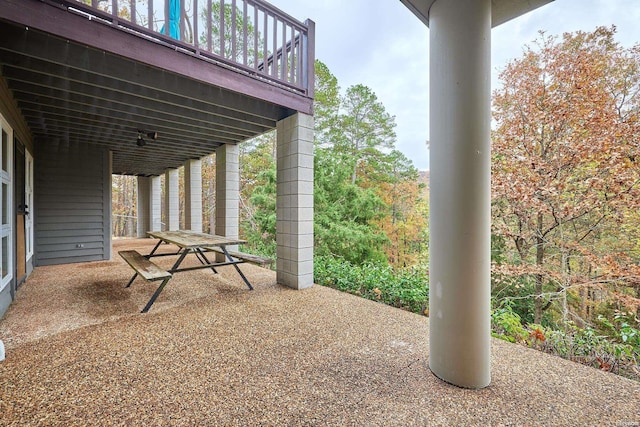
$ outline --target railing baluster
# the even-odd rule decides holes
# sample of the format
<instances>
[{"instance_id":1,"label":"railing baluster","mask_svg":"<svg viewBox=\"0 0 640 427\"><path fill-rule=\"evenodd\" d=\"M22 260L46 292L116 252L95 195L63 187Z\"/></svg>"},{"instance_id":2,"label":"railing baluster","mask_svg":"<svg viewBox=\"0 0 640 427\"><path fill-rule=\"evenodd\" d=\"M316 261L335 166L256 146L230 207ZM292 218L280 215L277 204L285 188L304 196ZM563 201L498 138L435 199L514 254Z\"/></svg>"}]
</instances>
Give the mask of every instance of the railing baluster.
<instances>
[{"instance_id":1,"label":"railing baluster","mask_svg":"<svg viewBox=\"0 0 640 427\"><path fill-rule=\"evenodd\" d=\"M295 79L296 71L296 59L299 57L296 54L296 50L298 46L296 42L296 30L291 25L291 70L289 74L289 83L294 83Z\"/></svg>"},{"instance_id":2,"label":"railing baluster","mask_svg":"<svg viewBox=\"0 0 640 427\"><path fill-rule=\"evenodd\" d=\"M220 22L219 26L220 50L220 54L223 58L227 58L225 51L225 21L224 17L225 13L225 0L220 0Z\"/></svg>"},{"instance_id":3,"label":"railing baluster","mask_svg":"<svg viewBox=\"0 0 640 427\"><path fill-rule=\"evenodd\" d=\"M231 7L231 59L237 62L237 46L236 41L237 23L236 4L236 0L232 0Z\"/></svg>"},{"instance_id":4,"label":"railing baluster","mask_svg":"<svg viewBox=\"0 0 640 427\"><path fill-rule=\"evenodd\" d=\"M154 31L153 12L153 4L154 0L148 0L148 12L147 10L148 16L148 23L147 23L149 31Z\"/></svg>"},{"instance_id":5,"label":"railing baluster","mask_svg":"<svg viewBox=\"0 0 640 427\"><path fill-rule=\"evenodd\" d=\"M169 0L164 0L164 14L165 12L164 19L164 34L167 36L171 35L170 34L170 29L169 14L170 16Z\"/></svg>"},{"instance_id":6,"label":"railing baluster","mask_svg":"<svg viewBox=\"0 0 640 427\"><path fill-rule=\"evenodd\" d=\"M281 58L280 79L285 80L288 73L288 51L286 47L287 43L286 41L287 33L287 27L285 22L283 20L282 33L282 37Z\"/></svg>"},{"instance_id":7,"label":"railing baluster","mask_svg":"<svg viewBox=\"0 0 640 427\"><path fill-rule=\"evenodd\" d=\"M116 0L112 0L112 9L113 23L116 25L118 25L118 1Z\"/></svg>"},{"instance_id":8,"label":"railing baluster","mask_svg":"<svg viewBox=\"0 0 640 427\"><path fill-rule=\"evenodd\" d=\"M137 19L136 12L136 0L130 0L130 6L131 22L134 24L136 24Z\"/></svg>"},{"instance_id":9,"label":"railing baluster","mask_svg":"<svg viewBox=\"0 0 640 427\"><path fill-rule=\"evenodd\" d=\"M272 65L271 76L278 78L278 63L277 50L278 52L277 43L277 37L278 21L277 17L273 14L273 23L274 21L273 30L273 49L272 58L273 56Z\"/></svg>"},{"instance_id":10,"label":"railing baluster","mask_svg":"<svg viewBox=\"0 0 640 427\"><path fill-rule=\"evenodd\" d=\"M254 5L254 61L253 66L257 71L258 63L258 50L259 46L258 39L259 35L258 28L258 9L256 5Z\"/></svg>"},{"instance_id":11,"label":"railing baluster","mask_svg":"<svg viewBox=\"0 0 640 427\"><path fill-rule=\"evenodd\" d=\"M187 0L180 0L180 12L179 33L179 40L183 41L187 41L185 38L186 33L185 30L185 19L186 21L185 15L186 17L185 2Z\"/></svg>"},{"instance_id":12,"label":"railing baluster","mask_svg":"<svg viewBox=\"0 0 640 427\"><path fill-rule=\"evenodd\" d=\"M297 66L295 83L298 87L302 85L302 81L303 65L302 44L304 35L302 32L298 32L297 39L296 47L297 55Z\"/></svg>"},{"instance_id":13,"label":"railing baluster","mask_svg":"<svg viewBox=\"0 0 640 427\"><path fill-rule=\"evenodd\" d=\"M213 52L212 41L212 0L207 0L207 14L206 18L207 22L206 24L207 28L206 27L207 43L207 51L209 52Z\"/></svg>"},{"instance_id":14,"label":"railing baluster","mask_svg":"<svg viewBox=\"0 0 640 427\"><path fill-rule=\"evenodd\" d=\"M264 26L263 33L264 31L263 40L263 56L262 60L263 68L263 73L268 75L268 36L267 38L268 32L268 15L266 11L263 11L264 15Z\"/></svg>"},{"instance_id":15,"label":"railing baluster","mask_svg":"<svg viewBox=\"0 0 640 427\"><path fill-rule=\"evenodd\" d=\"M247 8L247 4L246 0L243 0L243 12L242 16L243 28L243 39L242 43L243 55L243 65L247 66L248 60L248 54L247 50L249 45L248 34L248 20L247 15L248 13Z\"/></svg>"},{"instance_id":16,"label":"railing baluster","mask_svg":"<svg viewBox=\"0 0 640 427\"><path fill-rule=\"evenodd\" d=\"M198 23L199 16L198 15L198 0L194 0L193 11L193 30L192 35L193 39L193 43L196 49L196 51L199 55L199 43L198 36L199 32Z\"/></svg>"}]
</instances>

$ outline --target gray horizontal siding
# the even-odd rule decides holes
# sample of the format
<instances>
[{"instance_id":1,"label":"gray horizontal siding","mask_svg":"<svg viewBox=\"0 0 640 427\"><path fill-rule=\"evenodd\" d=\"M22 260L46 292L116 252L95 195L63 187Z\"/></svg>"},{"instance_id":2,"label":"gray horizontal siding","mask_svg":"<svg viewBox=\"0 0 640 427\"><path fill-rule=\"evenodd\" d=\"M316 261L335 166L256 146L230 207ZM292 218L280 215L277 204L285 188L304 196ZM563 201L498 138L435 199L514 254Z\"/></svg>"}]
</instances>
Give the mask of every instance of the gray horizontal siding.
<instances>
[{"instance_id":1,"label":"gray horizontal siding","mask_svg":"<svg viewBox=\"0 0 640 427\"><path fill-rule=\"evenodd\" d=\"M66 195L65 198L70 206L75 203L79 206L87 206L88 203L92 203L96 205L100 205L104 202L101 199L101 197L85 195ZM46 203L56 203L59 199L60 195L48 194L40 195L40 201Z\"/></svg>"},{"instance_id":2,"label":"gray horizontal siding","mask_svg":"<svg viewBox=\"0 0 640 427\"><path fill-rule=\"evenodd\" d=\"M59 238L76 237L80 238L84 236L96 236L96 226L94 223L91 227L87 227L86 229L82 229L76 228L72 230L73 232L71 233L67 230L60 229L56 227L55 229L46 230L42 229L39 231L37 239L55 238Z\"/></svg>"},{"instance_id":3,"label":"gray horizontal siding","mask_svg":"<svg viewBox=\"0 0 640 427\"><path fill-rule=\"evenodd\" d=\"M101 243L100 240L102 236L100 235L90 234L92 235L80 235L43 238L38 239L39 244L43 247L50 245L59 245L62 249L62 246L67 245L74 245L74 249L77 244L81 244L85 247L90 247L87 245L93 245L93 247L101 247Z\"/></svg>"},{"instance_id":4,"label":"gray horizontal siding","mask_svg":"<svg viewBox=\"0 0 640 427\"><path fill-rule=\"evenodd\" d=\"M93 261L109 259L111 255L110 225L111 217L110 194L111 188L109 152L101 147L86 145L73 145L61 143L43 143L37 145L36 154L35 187L35 243L36 265L46 265Z\"/></svg>"}]
</instances>

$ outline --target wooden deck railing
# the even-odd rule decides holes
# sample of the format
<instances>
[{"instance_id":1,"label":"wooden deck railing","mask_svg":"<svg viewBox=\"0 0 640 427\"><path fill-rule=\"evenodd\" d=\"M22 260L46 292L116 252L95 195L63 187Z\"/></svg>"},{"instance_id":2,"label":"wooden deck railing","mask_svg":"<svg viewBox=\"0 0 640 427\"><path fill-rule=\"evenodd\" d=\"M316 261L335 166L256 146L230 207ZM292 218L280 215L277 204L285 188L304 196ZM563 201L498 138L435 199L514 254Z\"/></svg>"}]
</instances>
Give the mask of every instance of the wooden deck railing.
<instances>
[{"instance_id":1,"label":"wooden deck railing","mask_svg":"<svg viewBox=\"0 0 640 427\"><path fill-rule=\"evenodd\" d=\"M245 72L257 78L273 82L299 93L313 97L314 39L314 22L309 20L303 23L262 0L58 0L70 10L119 27L128 29L204 58Z\"/></svg>"}]
</instances>

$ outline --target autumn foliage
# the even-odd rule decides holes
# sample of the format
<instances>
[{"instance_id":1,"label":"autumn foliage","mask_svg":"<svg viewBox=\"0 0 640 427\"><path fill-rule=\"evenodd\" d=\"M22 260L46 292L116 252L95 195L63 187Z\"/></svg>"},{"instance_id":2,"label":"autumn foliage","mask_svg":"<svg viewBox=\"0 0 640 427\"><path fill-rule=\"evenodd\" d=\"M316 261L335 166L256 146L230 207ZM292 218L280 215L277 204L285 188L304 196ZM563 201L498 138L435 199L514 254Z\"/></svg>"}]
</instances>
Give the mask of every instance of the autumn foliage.
<instances>
[{"instance_id":1,"label":"autumn foliage","mask_svg":"<svg viewBox=\"0 0 640 427\"><path fill-rule=\"evenodd\" d=\"M493 137L492 190L493 233L503 242L501 262L493 264L494 293L532 299L534 323L557 320L587 323L595 318L596 311L608 306L636 310L640 295L640 272L638 248L640 197L640 47L624 48L614 41L615 29L601 27L591 33L579 32L554 38L541 33L537 43L526 48L523 57L508 64L500 75L502 85L493 95L493 117L496 125Z\"/></svg>"}]
</instances>

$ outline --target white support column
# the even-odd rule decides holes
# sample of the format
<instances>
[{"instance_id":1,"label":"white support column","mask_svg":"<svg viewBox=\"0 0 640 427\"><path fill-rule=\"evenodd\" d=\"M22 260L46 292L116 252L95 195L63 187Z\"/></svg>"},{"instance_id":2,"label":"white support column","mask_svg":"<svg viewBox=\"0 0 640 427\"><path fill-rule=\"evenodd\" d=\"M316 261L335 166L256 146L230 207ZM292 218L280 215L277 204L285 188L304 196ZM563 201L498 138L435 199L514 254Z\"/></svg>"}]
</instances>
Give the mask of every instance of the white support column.
<instances>
[{"instance_id":1,"label":"white support column","mask_svg":"<svg viewBox=\"0 0 640 427\"><path fill-rule=\"evenodd\" d=\"M201 159L193 159L185 162L184 166L185 194L185 229L202 232L202 188Z\"/></svg>"},{"instance_id":2,"label":"white support column","mask_svg":"<svg viewBox=\"0 0 640 427\"><path fill-rule=\"evenodd\" d=\"M150 177L137 176L137 237L141 238L146 237L146 232L150 230L150 219L149 215L150 209L149 210L150 202Z\"/></svg>"},{"instance_id":3,"label":"white support column","mask_svg":"<svg viewBox=\"0 0 640 427\"><path fill-rule=\"evenodd\" d=\"M277 267L277 282L298 290L313 286L313 205L314 154L313 133L314 123L313 116L299 113L277 122L277 211L276 215Z\"/></svg>"},{"instance_id":4,"label":"white support column","mask_svg":"<svg viewBox=\"0 0 640 427\"><path fill-rule=\"evenodd\" d=\"M162 231L161 210L161 176L154 176L150 178L150 201L149 205L150 231Z\"/></svg>"},{"instance_id":5,"label":"white support column","mask_svg":"<svg viewBox=\"0 0 640 427\"><path fill-rule=\"evenodd\" d=\"M491 0L436 0L429 12L430 42L430 165L430 312L429 365L434 375L457 386L469 388L481 388L490 384L490 103L490 60Z\"/></svg>"},{"instance_id":6,"label":"white support column","mask_svg":"<svg viewBox=\"0 0 640 427\"><path fill-rule=\"evenodd\" d=\"M146 231L161 231L161 206L160 202L161 192L160 177L156 176L150 177L139 177L137 178L138 192L137 217L138 217L137 226L137 237L147 237Z\"/></svg>"},{"instance_id":7,"label":"white support column","mask_svg":"<svg viewBox=\"0 0 640 427\"><path fill-rule=\"evenodd\" d=\"M239 163L239 148L237 145L225 144L216 149L216 190L215 223L215 234L232 238L239 238L239 184L240 180ZM217 260L224 261L224 255L217 255ZM229 250L237 250L237 247L228 246Z\"/></svg>"},{"instance_id":8,"label":"white support column","mask_svg":"<svg viewBox=\"0 0 640 427\"><path fill-rule=\"evenodd\" d=\"M177 169L168 169L165 173L165 192L164 196L165 200L164 208L165 212L166 230L174 231L179 229L179 174Z\"/></svg>"}]
</instances>

